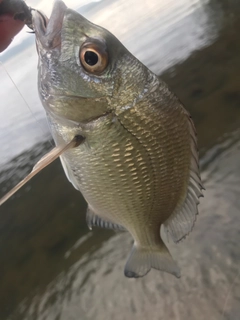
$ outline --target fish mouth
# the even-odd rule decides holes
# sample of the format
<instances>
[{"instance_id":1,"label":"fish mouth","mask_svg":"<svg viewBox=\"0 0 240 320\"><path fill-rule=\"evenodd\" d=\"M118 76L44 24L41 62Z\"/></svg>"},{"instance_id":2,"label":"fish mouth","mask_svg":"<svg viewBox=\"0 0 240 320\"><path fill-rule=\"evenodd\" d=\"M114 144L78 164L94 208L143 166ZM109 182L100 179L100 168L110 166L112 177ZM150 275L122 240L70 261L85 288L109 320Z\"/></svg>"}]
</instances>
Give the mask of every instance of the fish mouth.
<instances>
[{"instance_id":1,"label":"fish mouth","mask_svg":"<svg viewBox=\"0 0 240 320\"><path fill-rule=\"evenodd\" d=\"M61 46L61 32L64 18L67 8L63 1L57 0L54 4L50 18L50 19L38 10L33 11L32 16L33 14L33 25L36 37L37 47L41 46L46 49L53 49Z\"/></svg>"}]
</instances>

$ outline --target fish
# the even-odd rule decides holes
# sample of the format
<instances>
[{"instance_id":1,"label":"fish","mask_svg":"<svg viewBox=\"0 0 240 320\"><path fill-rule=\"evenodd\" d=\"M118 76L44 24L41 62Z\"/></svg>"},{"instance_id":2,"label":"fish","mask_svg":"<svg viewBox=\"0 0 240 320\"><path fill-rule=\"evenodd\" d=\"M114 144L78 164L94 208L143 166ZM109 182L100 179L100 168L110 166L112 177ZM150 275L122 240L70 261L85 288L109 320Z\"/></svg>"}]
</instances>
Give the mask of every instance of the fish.
<instances>
[{"instance_id":1,"label":"fish","mask_svg":"<svg viewBox=\"0 0 240 320\"><path fill-rule=\"evenodd\" d=\"M80 191L88 204L86 219L90 229L97 226L104 228L127 231L133 238L133 246L124 269L125 276L131 278L144 277L152 268L166 272L179 278L181 274L180 269L163 240L160 232L163 228L176 244L186 237L192 230L198 213L199 198L203 196L203 185L200 177L197 142L197 135L192 118L181 102L162 80L132 55L116 37L107 30L89 21L77 12L67 7L62 0L58 0L54 4L49 20L37 12L32 12L38 58L38 90L56 146L68 144L74 136L81 136L85 140L76 147L66 150L60 157L63 168L68 179L76 189Z\"/></svg>"}]
</instances>

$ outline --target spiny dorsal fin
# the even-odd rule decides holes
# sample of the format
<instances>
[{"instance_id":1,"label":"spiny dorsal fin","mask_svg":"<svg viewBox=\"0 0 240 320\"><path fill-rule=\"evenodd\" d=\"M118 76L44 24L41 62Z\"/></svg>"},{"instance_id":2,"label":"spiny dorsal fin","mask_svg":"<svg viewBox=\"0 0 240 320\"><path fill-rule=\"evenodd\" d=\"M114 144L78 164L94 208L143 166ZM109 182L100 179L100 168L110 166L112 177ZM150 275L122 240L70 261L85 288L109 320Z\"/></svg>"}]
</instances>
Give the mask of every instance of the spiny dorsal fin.
<instances>
[{"instance_id":1,"label":"spiny dorsal fin","mask_svg":"<svg viewBox=\"0 0 240 320\"><path fill-rule=\"evenodd\" d=\"M198 214L198 206L199 202L198 198L203 197L202 191L204 188L202 184L200 175L199 171L198 156L197 142L196 131L192 120L190 116L186 110L186 115L189 119L189 123L191 139L191 159L189 179L186 197L182 205L178 206L170 217L164 222L164 226L171 236L174 242L179 242L189 234L193 228Z\"/></svg>"},{"instance_id":2,"label":"spiny dorsal fin","mask_svg":"<svg viewBox=\"0 0 240 320\"><path fill-rule=\"evenodd\" d=\"M125 231L125 228L122 226L117 224L110 221L104 220L94 213L90 206L88 206L86 218L87 224L90 230L92 230L92 227L96 227L95 226L103 228L116 230L119 231Z\"/></svg>"}]
</instances>

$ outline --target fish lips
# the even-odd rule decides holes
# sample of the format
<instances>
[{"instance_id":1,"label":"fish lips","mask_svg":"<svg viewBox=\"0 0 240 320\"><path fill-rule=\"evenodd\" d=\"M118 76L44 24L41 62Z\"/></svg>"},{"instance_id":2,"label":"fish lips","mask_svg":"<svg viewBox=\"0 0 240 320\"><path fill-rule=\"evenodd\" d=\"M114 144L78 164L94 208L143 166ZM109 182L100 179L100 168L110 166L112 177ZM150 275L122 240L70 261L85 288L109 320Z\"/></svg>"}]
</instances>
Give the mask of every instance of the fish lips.
<instances>
[{"instance_id":1,"label":"fish lips","mask_svg":"<svg viewBox=\"0 0 240 320\"><path fill-rule=\"evenodd\" d=\"M66 6L63 1L57 0L54 4L50 18L49 20L44 14L37 10L33 12L33 24L36 37L37 48L43 48L47 50L58 48L60 48L61 44L61 33L63 22L64 17L66 12L68 8Z\"/></svg>"}]
</instances>

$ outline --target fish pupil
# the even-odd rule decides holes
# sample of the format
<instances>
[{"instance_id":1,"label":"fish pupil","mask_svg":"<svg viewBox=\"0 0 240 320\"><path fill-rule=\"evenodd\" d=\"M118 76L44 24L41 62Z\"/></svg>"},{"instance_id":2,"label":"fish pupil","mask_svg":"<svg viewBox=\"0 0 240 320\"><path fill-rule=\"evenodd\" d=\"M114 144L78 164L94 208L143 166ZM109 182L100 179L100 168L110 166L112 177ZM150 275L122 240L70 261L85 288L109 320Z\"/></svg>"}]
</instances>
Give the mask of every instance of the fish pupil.
<instances>
[{"instance_id":1,"label":"fish pupil","mask_svg":"<svg viewBox=\"0 0 240 320\"><path fill-rule=\"evenodd\" d=\"M98 60L98 56L95 52L91 51L86 51L84 57L85 61L88 65L93 66L96 64L97 64Z\"/></svg>"}]
</instances>

